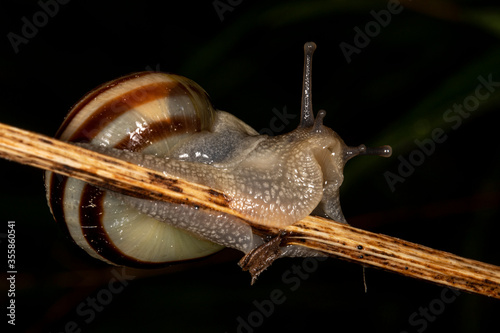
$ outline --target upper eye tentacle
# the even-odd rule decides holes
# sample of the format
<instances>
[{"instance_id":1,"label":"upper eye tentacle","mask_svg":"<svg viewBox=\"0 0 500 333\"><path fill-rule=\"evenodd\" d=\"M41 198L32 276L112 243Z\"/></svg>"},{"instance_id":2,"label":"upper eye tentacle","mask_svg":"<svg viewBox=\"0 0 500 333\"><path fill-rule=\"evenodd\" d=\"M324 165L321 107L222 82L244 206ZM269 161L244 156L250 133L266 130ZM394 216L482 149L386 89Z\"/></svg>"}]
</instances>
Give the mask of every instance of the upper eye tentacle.
<instances>
[{"instance_id":1,"label":"upper eye tentacle","mask_svg":"<svg viewBox=\"0 0 500 333\"><path fill-rule=\"evenodd\" d=\"M312 57L314 52L316 48L316 44L313 42L307 42L304 46L304 61L303 84L302 94L301 117L299 127L311 127L314 123L314 116L312 106Z\"/></svg>"},{"instance_id":2,"label":"upper eye tentacle","mask_svg":"<svg viewBox=\"0 0 500 333\"><path fill-rule=\"evenodd\" d=\"M375 155L385 157L390 157L392 154L392 149L390 146L386 145L378 147L367 147L363 144L356 147L348 147L344 150L344 154L345 162L353 157L360 155Z\"/></svg>"}]
</instances>

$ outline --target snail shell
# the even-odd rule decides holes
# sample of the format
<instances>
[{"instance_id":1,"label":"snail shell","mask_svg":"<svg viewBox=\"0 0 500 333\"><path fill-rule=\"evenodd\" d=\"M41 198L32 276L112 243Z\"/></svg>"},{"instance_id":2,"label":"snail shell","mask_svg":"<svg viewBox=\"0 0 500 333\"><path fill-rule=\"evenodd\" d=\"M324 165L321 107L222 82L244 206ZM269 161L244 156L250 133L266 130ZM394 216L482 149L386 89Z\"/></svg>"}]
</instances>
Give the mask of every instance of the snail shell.
<instances>
[{"instance_id":1,"label":"snail shell","mask_svg":"<svg viewBox=\"0 0 500 333\"><path fill-rule=\"evenodd\" d=\"M180 76L145 72L126 76L102 85L88 94L73 107L55 136L63 141L86 143L102 147L110 147L163 157L176 145L188 140L192 133L210 129L215 117L215 112L204 90L192 81ZM47 172L45 178L48 203L57 222L61 224L75 242L92 256L110 263L129 266L151 265L206 256L219 250L223 247L207 241L141 213L123 202L121 198L113 197L108 191L102 190L78 180Z\"/></svg>"},{"instance_id":2,"label":"snail shell","mask_svg":"<svg viewBox=\"0 0 500 333\"><path fill-rule=\"evenodd\" d=\"M221 191L230 199L230 206L259 225L280 228L292 224L312 213L345 222L339 204L339 188L343 180L343 168L346 161L355 155L364 154L390 155L390 148L347 147L337 133L323 125L324 111L319 111L315 119L312 111L311 98L311 59L315 47L314 43L306 43L301 121L298 128L287 134L274 137L259 134L245 123L228 113L214 109L205 91L195 83L181 76L149 72L133 74L108 83L92 91L73 107L56 136L62 140L78 143L85 147ZM264 240L253 233L250 226L236 217L180 204L160 202L131 197L96 188L80 181L46 172L47 198L55 219L64 225L76 243L94 257L114 264L132 266L154 265L206 256L228 246L247 252L262 244ZM283 251L284 256L311 255L309 251L293 249Z\"/></svg>"}]
</instances>

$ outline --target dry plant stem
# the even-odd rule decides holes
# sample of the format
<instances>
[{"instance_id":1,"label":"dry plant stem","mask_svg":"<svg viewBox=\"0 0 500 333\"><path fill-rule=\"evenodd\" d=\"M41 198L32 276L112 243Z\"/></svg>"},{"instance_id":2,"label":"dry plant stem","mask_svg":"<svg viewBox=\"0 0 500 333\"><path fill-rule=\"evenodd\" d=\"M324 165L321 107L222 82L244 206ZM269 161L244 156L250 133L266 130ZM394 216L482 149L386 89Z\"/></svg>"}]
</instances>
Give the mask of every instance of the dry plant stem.
<instances>
[{"instance_id":1,"label":"dry plant stem","mask_svg":"<svg viewBox=\"0 0 500 333\"><path fill-rule=\"evenodd\" d=\"M120 160L91 151L44 136L5 125L0 124L0 156L10 160L83 180L94 185L133 196L197 206L203 209L211 209L238 216L254 228L254 232L263 235L280 237L280 245L298 245L317 250L330 256L385 270L447 286L500 299L500 267L461 257L388 236L369 232L329 220L310 216L282 230L258 226L250 219L242 214L231 209L230 204L231 198L216 190L179 179ZM260 262L265 259L250 255L247 260ZM259 251L265 255L268 251Z\"/></svg>"},{"instance_id":2,"label":"dry plant stem","mask_svg":"<svg viewBox=\"0 0 500 333\"><path fill-rule=\"evenodd\" d=\"M356 263L398 273L403 275L470 292L489 296L500 299L500 267L474 260L465 258L449 253L381 234L377 234L333 221L326 223L324 218L310 216L286 228L289 234L284 243L304 246L308 248L319 250L332 256Z\"/></svg>"},{"instance_id":3,"label":"dry plant stem","mask_svg":"<svg viewBox=\"0 0 500 333\"><path fill-rule=\"evenodd\" d=\"M223 194L207 187L166 176L160 172L143 168L131 163L107 156L48 137L2 124L0 124L0 156L7 159L85 181L93 185L136 197L194 205L204 208L213 209L238 215L228 208L229 199Z\"/></svg>"}]
</instances>

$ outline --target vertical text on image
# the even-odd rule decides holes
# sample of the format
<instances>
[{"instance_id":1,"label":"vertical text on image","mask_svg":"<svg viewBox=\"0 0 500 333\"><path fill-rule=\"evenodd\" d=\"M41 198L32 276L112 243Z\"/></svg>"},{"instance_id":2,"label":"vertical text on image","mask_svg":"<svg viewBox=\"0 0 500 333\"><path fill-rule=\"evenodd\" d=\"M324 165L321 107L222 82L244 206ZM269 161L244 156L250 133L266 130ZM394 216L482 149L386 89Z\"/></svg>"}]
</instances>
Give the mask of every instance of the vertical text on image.
<instances>
[{"instance_id":1,"label":"vertical text on image","mask_svg":"<svg viewBox=\"0 0 500 333\"><path fill-rule=\"evenodd\" d=\"M15 298L16 294L16 272L17 274L16 265L16 238L15 221L8 221L7 228L7 238L8 242L7 249L7 282L9 287L7 291L8 303L7 310L8 324L15 326L16 314L16 302Z\"/></svg>"}]
</instances>

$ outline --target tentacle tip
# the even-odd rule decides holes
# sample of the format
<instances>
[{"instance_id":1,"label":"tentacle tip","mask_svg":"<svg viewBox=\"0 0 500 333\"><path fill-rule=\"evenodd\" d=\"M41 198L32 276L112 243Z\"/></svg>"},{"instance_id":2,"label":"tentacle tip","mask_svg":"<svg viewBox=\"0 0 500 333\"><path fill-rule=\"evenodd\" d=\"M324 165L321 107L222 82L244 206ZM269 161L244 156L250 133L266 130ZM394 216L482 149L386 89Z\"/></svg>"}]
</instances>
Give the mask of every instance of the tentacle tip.
<instances>
[{"instance_id":1,"label":"tentacle tip","mask_svg":"<svg viewBox=\"0 0 500 333\"><path fill-rule=\"evenodd\" d=\"M381 151L379 155L383 157L391 157L392 155L392 147L388 145L384 145L379 148Z\"/></svg>"},{"instance_id":2,"label":"tentacle tip","mask_svg":"<svg viewBox=\"0 0 500 333\"><path fill-rule=\"evenodd\" d=\"M387 145L382 146L378 147L366 147L362 145L358 147L358 148L362 146L365 148L361 149L360 150L360 155L372 155L384 157L390 157L392 154L392 150L391 146Z\"/></svg>"},{"instance_id":3,"label":"tentacle tip","mask_svg":"<svg viewBox=\"0 0 500 333\"><path fill-rule=\"evenodd\" d=\"M314 52L316 48L317 47L315 43L311 41L312 42L306 42L304 45L304 50L306 54Z\"/></svg>"},{"instance_id":4,"label":"tentacle tip","mask_svg":"<svg viewBox=\"0 0 500 333\"><path fill-rule=\"evenodd\" d=\"M392 154L392 150L391 146L387 145L386 145L379 147L367 147L363 144L356 147L347 147L347 148L344 153L346 160L347 160L355 156L364 155L373 155L385 157L390 157Z\"/></svg>"}]
</instances>

